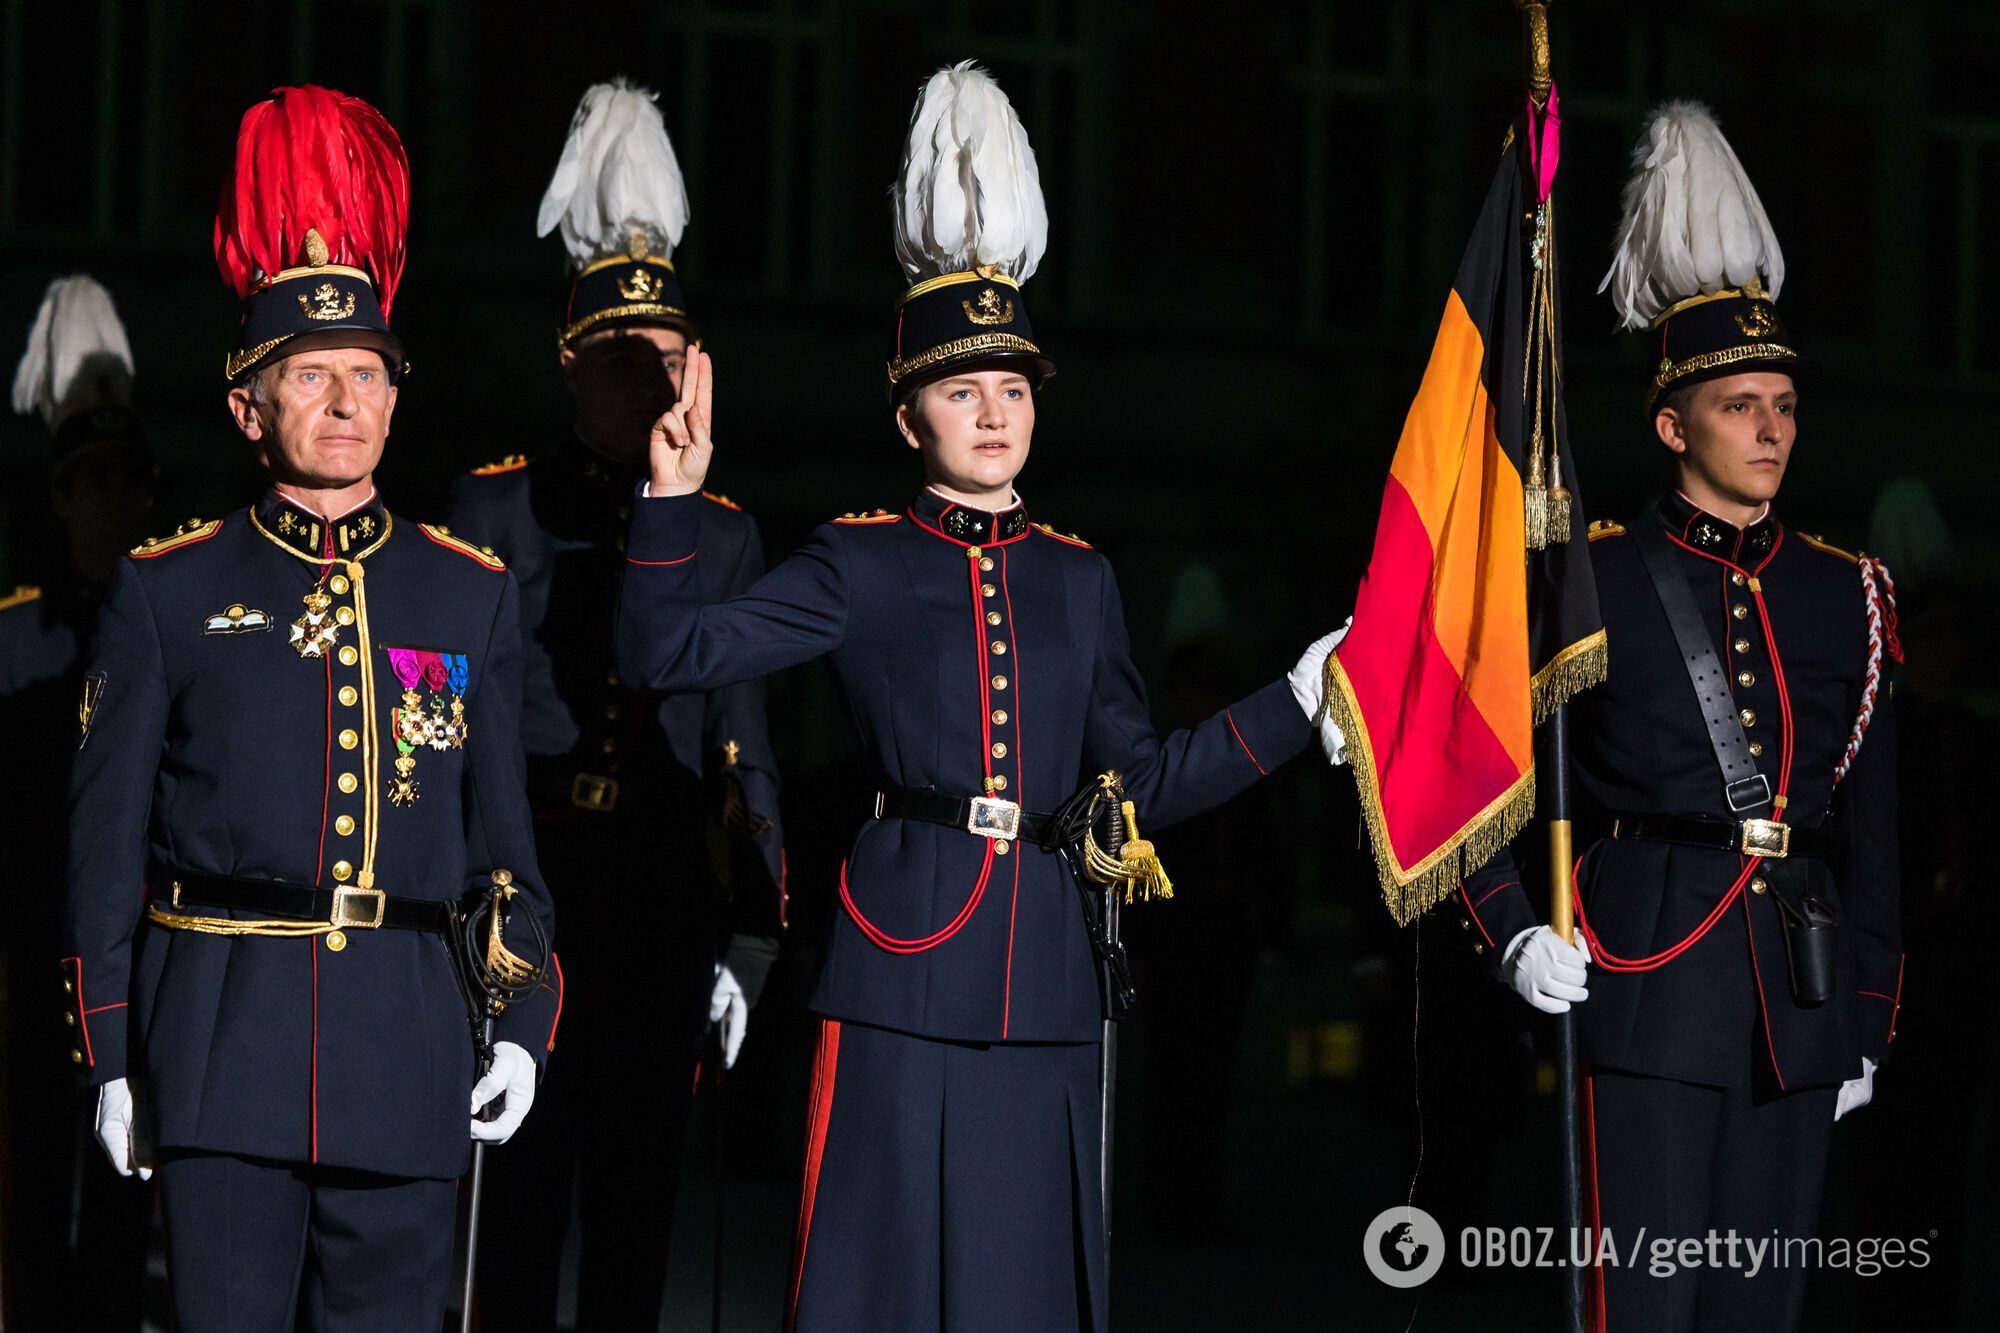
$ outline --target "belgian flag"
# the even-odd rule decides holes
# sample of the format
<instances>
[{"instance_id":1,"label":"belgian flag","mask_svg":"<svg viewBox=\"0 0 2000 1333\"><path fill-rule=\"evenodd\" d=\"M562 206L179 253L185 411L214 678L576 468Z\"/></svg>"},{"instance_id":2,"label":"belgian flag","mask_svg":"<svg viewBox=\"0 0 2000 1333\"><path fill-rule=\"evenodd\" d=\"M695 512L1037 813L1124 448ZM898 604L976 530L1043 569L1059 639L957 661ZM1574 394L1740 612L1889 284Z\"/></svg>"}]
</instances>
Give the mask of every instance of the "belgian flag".
<instances>
[{"instance_id":1,"label":"belgian flag","mask_svg":"<svg viewBox=\"0 0 2000 1333\"><path fill-rule=\"evenodd\" d=\"M1518 138L1511 133L1444 309L1432 352L1390 466L1372 556L1357 598L1352 630L1328 665L1327 708L1346 734L1387 907L1400 925L1415 919L1518 833L1532 816L1535 797L1534 727L1570 695L1603 678L1608 657L1561 404L1559 305L1554 272L1552 201L1524 173Z\"/></svg>"}]
</instances>

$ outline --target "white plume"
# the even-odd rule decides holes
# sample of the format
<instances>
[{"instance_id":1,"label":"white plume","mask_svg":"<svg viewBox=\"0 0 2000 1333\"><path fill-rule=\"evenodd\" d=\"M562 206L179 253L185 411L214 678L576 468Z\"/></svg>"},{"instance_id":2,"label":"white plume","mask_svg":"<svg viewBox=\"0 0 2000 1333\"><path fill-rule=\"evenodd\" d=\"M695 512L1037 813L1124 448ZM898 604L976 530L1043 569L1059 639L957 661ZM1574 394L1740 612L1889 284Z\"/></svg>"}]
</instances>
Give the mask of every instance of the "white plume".
<instances>
[{"instance_id":1,"label":"white plume","mask_svg":"<svg viewBox=\"0 0 2000 1333\"><path fill-rule=\"evenodd\" d=\"M680 242L690 212L683 177L653 93L621 79L592 86L579 102L563 152L538 212L538 235L546 236L559 225L565 245L578 268L601 258L626 252L632 231L642 232L652 253L666 259Z\"/></svg>"},{"instance_id":2,"label":"white plume","mask_svg":"<svg viewBox=\"0 0 2000 1333\"><path fill-rule=\"evenodd\" d=\"M78 274L57 279L48 287L15 374L11 402L16 413L37 413L52 432L74 414L108 406L129 408L134 366L129 340L108 291L91 276Z\"/></svg>"},{"instance_id":3,"label":"white plume","mask_svg":"<svg viewBox=\"0 0 2000 1333\"><path fill-rule=\"evenodd\" d=\"M902 168L892 189L898 258L912 281L989 264L1021 283L1033 274L1046 248L1048 221L1036 161L1025 130L1006 97L992 77L968 60L932 75L914 109Z\"/></svg>"},{"instance_id":4,"label":"white plume","mask_svg":"<svg viewBox=\"0 0 2000 1333\"><path fill-rule=\"evenodd\" d=\"M1660 107L1632 155L1636 171L1624 191L1624 213L1613 262L1598 290L1609 290L1624 328L1643 328L1673 303L1698 295L1747 285L1761 272L1765 291L1775 300L1785 276L1781 249L1754 187L1708 109L1699 103L1678 101Z\"/></svg>"}]
</instances>

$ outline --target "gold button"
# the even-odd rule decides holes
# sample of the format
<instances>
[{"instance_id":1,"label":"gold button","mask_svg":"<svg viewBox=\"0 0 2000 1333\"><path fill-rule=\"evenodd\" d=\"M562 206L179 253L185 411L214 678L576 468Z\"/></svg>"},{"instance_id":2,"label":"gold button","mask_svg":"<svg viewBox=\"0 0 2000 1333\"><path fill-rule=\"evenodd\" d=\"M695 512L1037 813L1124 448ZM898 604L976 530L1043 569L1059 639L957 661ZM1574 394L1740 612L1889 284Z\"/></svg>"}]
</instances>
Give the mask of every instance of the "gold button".
<instances>
[{"instance_id":1,"label":"gold button","mask_svg":"<svg viewBox=\"0 0 2000 1333\"><path fill-rule=\"evenodd\" d=\"M353 686L343 686L338 692L339 701L344 705L352 706L358 701L358 693Z\"/></svg>"},{"instance_id":2,"label":"gold button","mask_svg":"<svg viewBox=\"0 0 2000 1333\"><path fill-rule=\"evenodd\" d=\"M1006 744L996 742L991 747L991 753L996 758L1004 758L1008 752Z\"/></svg>"},{"instance_id":3,"label":"gold button","mask_svg":"<svg viewBox=\"0 0 2000 1333\"><path fill-rule=\"evenodd\" d=\"M344 882L352 876L353 869L350 863L344 860L340 860L335 863L331 869L331 873L336 880Z\"/></svg>"},{"instance_id":4,"label":"gold button","mask_svg":"<svg viewBox=\"0 0 2000 1333\"><path fill-rule=\"evenodd\" d=\"M604 715L607 720L616 720L619 715L619 706L615 701L606 705L604 711Z\"/></svg>"},{"instance_id":5,"label":"gold button","mask_svg":"<svg viewBox=\"0 0 2000 1333\"><path fill-rule=\"evenodd\" d=\"M986 614L986 620L989 625L997 626L1001 624L1003 619L1000 613L995 610Z\"/></svg>"},{"instance_id":6,"label":"gold button","mask_svg":"<svg viewBox=\"0 0 2000 1333\"><path fill-rule=\"evenodd\" d=\"M1749 653L1753 646L1747 638L1739 637L1732 642L1732 650L1739 655Z\"/></svg>"},{"instance_id":7,"label":"gold button","mask_svg":"<svg viewBox=\"0 0 2000 1333\"><path fill-rule=\"evenodd\" d=\"M615 752L616 748L616 741L612 738L605 738L601 745L602 752L608 755Z\"/></svg>"},{"instance_id":8,"label":"gold button","mask_svg":"<svg viewBox=\"0 0 2000 1333\"><path fill-rule=\"evenodd\" d=\"M353 610L346 606L336 608L335 619L341 626L348 626L354 624L355 616Z\"/></svg>"},{"instance_id":9,"label":"gold button","mask_svg":"<svg viewBox=\"0 0 2000 1333\"><path fill-rule=\"evenodd\" d=\"M991 680L991 685L994 690L1006 690L1008 683L1007 678L1003 675L995 675Z\"/></svg>"},{"instance_id":10,"label":"gold button","mask_svg":"<svg viewBox=\"0 0 2000 1333\"><path fill-rule=\"evenodd\" d=\"M337 929L328 933L325 937L326 946L330 952L340 952L347 946L347 940L344 931Z\"/></svg>"},{"instance_id":11,"label":"gold button","mask_svg":"<svg viewBox=\"0 0 2000 1333\"><path fill-rule=\"evenodd\" d=\"M630 505L620 505L617 511L617 517L621 520L627 520L630 516Z\"/></svg>"},{"instance_id":12,"label":"gold button","mask_svg":"<svg viewBox=\"0 0 2000 1333\"><path fill-rule=\"evenodd\" d=\"M607 679L607 685L614 687L620 685L620 677L615 671L608 674Z\"/></svg>"},{"instance_id":13,"label":"gold button","mask_svg":"<svg viewBox=\"0 0 2000 1333\"><path fill-rule=\"evenodd\" d=\"M1475 942L1472 946L1473 952L1477 955L1483 955L1485 948L1483 944Z\"/></svg>"},{"instance_id":14,"label":"gold button","mask_svg":"<svg viewBox=\"0 0 2000 1333\"><path fill-rule=\"evenodd\" d=\"M350 583L344 575L334 575L329 581L328 585L331 591L336 594L343 594L349 591Z\"/></svg>"},{"instance_id":15,"label":"gold button","mask_svg":"<svg viewBox=\"0 0 2000 1333\"><path fill-rule=\"evenodd\" d=\"M991 598L995 596L997 591L996 586L990 583L982 583L981 588L982 596L986 598Z\"/></svg>"},{"instance_id":16,"label":"gold button","mask_svg":"<svg viewBox=\"0 0 2000 1333\"><path fill-rule=\"evenodd\" d=\"M1750 879L1749 887L1754 894L1763 895L1768 889L1768 882L1762 875Z\"/></svg>"},{"instance_id":17,"label":"gold button","mask_svg":"<svg viewBox=\"0 0 2000 1333\"><path fill-rule=\"evenodd\" d=\"M356 790L358 783L356 775L352 773L342 773L336 783L342 792L351 794Z\"/></svg>"},{"instance_id":18,"label":"gold button","mask_svg":"<svg viewBox=\"0 0 2000 1333\"><path fill-rule=\"evenodd\" d=\"M63 985L65 993L74 993L74 984L71 980L65 979Z\"/></svg>"},{"instance_id":19,"label":"gold button","mask_svg":"<svg viewBox=\"0 0 2000 1333\"><path fill-rule=\"evenodd\" d=\"M358 661L358 650L351 645L341 647L338 654L339 662L345 666L354 666Z\"/></svg>"},{"instance_id":20,"label":"gold button","mask_svg":"<svg viewBox=\"0 0 2000 1333\"><path fill-rule=\"evenodd\" d=\"M980 559L979 566L982 571L991 571L994 567L994 561L989 557Z\"/></svg>"},{"instance_id":21,"label":"gold button","mask_svg":"<svg viewBox=\"0 0 2000 1333\"><path fill-rule=\"evenodd\" d=\"M338 742L342 748L352 750L358 745L359 738L357 732L352 729L344 729L339 733Z\"/></svg>"},{"instance_id":22,"label":"gold button","mask_svg":"<svg viewBox=\"0 0 2000 1333\"><path fill-rule=\"evenodd\" d=\"M1748 688L1754 685L1756 681L1755 673L1746 669L1738 672L1735 679L1739 687Z\"/></svg>"},{"instance_id":23,"label":"gold button","mask_svg":"<svg viewBox=\"0 0 2000 1333\"><path fill-rule=\"evenodd\" d=\"M992 711L991 718L992 722L996 725L1005 725L1009 719L1009 714L1003 709L997 709Z\"/></svg>"},{"instance_id":24,"label":"gold button","mask_svg":"<svg viewBox=\"0 0 2000 1333\"><path fill-rule=\"evenodd\" d=\"M1765 747L1761 741L1753 741L1748 744L1748 749L1753 758L1762 757Z\"/></svg>"},{"instance_id":25,"label":"gold button","mask_svg":"<svg viewBox=\"0 0 2000 1333\"><path fill-rule=\"evenodd\" d=\"M1010 845L1008 841L1004 839L995 839L995 854L1003 856L1008 854L1010 850Z\"/></svg>"},{"instance_id":26,"label":"gold button","mask_svg":"<svg viewBox=\"0 0 2000 1333\"><path fill-rule=\"evenodd\" d=\"M1741 587L1745 585L1746 581L1746 577L1741 571L1733 572L1730 576L1730 582L1735 586Z\"/></svg>"},{"instance_id":27,"label":"gold button","mask_svg":"<svg viewBox=\"0 0 2000 1333\"><path fill-rule=\"evenodd\" d=\"M1008 780L1005 775L995 775L991 780L993 791L1003 791L1007 789L1008 784Z\"/></svg>"},{"instance_id":28,"label":"gold button","mask_svg":"<svg viewBox=\"0 0 2000 1333\"><path fill-rule=\"evenodd\" d=\"M994 640L989 644L989 648L992 653L996 655L1004 655L1007 651L1007 646L1004 641Z\"/></svg>"},{"instance_id":29,"label":"gold button","mask_svg":"<svg viewBox=\"0 0 2000 1333\"><path fill-rule=\"evenodd\" d=\"M1749 606L1739 603L1733 605L1731 609L1731 614L1735 619L1742 620L1746 618L1749 614Z\"/></svg>"},{"instance_id":30,"label":"gold button","mask_svg":"<svg viewBox=\"0 0 2000 1333\"><path fill-rule=\"evenodd\" d=\"M1744 728L1755 727L1757 720L1757 716L1753 710L1745 708L1739 712L1739 720Z\"/></svg>"},{"instance_id":31,"label":"gold button","mask_svg":"<svg viewBox=\"0 0 2000 1333\"><path fill-rule=\"evenodd\" d=\"M626 551L627 545L627 539L621 536L615 540L615 549L620 552Z\"/></svg>"},{"instance_id":32,"label":"gold button","mask_svg":"<svg viewBox=\"0 0 2000 1333\"><path fill-rule=\"evenodd\" d=\"M967 552L968 557L976 560L982 556L982 548L976 545L967 547ZM986 563L981 567L990 568L990 563Z\"/></svg>"},{"instance_id":33,"label":"gold button","mask_svg":"<svg viewBox=\"0 0 2000 1333\"><path fill-rule=\"evenodd\" d=\"M83 1053L77 1049L72 1049L72 1063L80 1065L83 1061Z\"/></svg>"},{"instance_id":34,"label":"gold button","mask_svg":"<svg viewBox=\"0 0 2000 1333\"><path fill-rule=\"evenodd\" d=\"M350 816L344 814L336 818L334 826L337 833L343 836L351 835L355 827L355 820Z\"/></svg>"},{"instance_id":35,"label":"gold button","mask_svg":"<svg viewBox=\"0 0 2000 1333\"><path fill-rule=\"evenodd\" d=\"M65 1011L64 1016L66 1024L72 1027L76 1025L76 1017L74 1013L69 1011Z\"/></svg>"}]
</instances>

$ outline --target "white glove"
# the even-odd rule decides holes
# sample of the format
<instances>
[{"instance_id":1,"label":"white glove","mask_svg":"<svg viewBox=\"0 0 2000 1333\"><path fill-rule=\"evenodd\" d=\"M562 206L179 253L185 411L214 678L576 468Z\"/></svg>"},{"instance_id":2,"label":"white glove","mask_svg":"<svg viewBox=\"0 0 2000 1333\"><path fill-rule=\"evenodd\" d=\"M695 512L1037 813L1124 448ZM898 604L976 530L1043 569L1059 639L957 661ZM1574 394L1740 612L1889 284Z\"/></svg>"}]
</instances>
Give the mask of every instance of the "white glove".
<instances>
[{"instance_id":1,"label":"white glove","mask_svg":"<svg viewBox=\"0 0 2000 1333\"><path fill-rule=\"evenodd\" d=\"M1295 698L1309 719L1320 716L1325 684L1326 660L1345 637L1353 621L1350 616L1341 628L1313 643L1288 675L1288 680ZM1338 765L1346 762L1346 737L1330 717L1319 717L1319 739L1330 763Z\"/></svg>"},{"instance_id":2,"label":"white glove","mask_svg":"<svg viewBox=\"0 0 2000 1333\"><path fill-rule=\"evenodd\" d=\"M1863 1072L1859 1077L1843 1083L1838 1091L1834 1115L1835 1122L1847 1114L1872 1102L1873 1077L1878 1067L1877 1061L1862 1057Z\"/></svg>"},{"instance_id":3,"label":"white glove","mask_svg":"<svg viewBox=\"0 0 2000 1333\"><path fill-rule=\"evenodd\" d=\"M1588 998L1586 969L1591 960L1587 945L1579 932L1573 945L1564 942L1548 925L1524 929L1510 941L1503 956L1502 977L1528 1004L1545 1013L1560 1014Z\"/></svg>"},{"instance_id":4,"label":"white glove","mask_svg":"<svg viewBox=\"0 0 2000 1333\"><path fill-rule=\"evenodd\" d=\"M134 1101L128 1080L120 1078L100 1086L95 1122L95 1134L115 1170L124 1178L135 1175L135 1156L133 1131ZM151 1167L137 1166L136 1173L142 1181L150 1179L153 1173Z\"/></svg>"},{"instance_id":5,"label":"white glove","mask_svg":"<svg viewBox=\"0 0 2000 1333\"><path fill-rule=\"evenodd\" d=\"M726 1070L733 1068L747 1031L748 1004L743 989L728 966L719 966L711 998L709 1016L710 1022L720 1025L719 1038Z\"/></svg>"},{"instance_id":6,"label":"white glove","mask_svg":"<svg viewBox=\"0 0 2000 1333\"><path fill-rule=\"evenodd\" d=\"M518 1130L533 1102L536 1086L536 1068L533 1058L517 1044L503 1041L495 1045L492 1065L486 1075L478 1081L471 1093L471 1110L474 1114L497 1096L504 1094L501 1113L493 1121L471 1120L470 1127L471 1137L482 1142L504 1144Z\"/></svg>"}]
</instances>

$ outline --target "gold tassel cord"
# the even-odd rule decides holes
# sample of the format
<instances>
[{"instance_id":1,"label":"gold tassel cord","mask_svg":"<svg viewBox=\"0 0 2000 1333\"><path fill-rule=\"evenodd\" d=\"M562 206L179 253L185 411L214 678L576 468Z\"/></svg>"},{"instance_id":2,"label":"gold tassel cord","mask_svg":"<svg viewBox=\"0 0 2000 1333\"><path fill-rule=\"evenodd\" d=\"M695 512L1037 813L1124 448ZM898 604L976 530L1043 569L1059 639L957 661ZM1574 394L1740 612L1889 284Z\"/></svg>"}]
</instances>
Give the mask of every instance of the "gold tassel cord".
<instances>
[{"instance_id":1,"label":"gold tassel cord","mask_svg":"<svg viewBox=\"0 0 2000 1333\"><path fill-rule=\"evenodd\" d=\"M1121 803L1127 835L1119 854L1127 904L1133 903L1135 892L1139 901L1150 901L1156 896L1163 900L1173 899L1174 888L1152 843L1139 837L1133 802L1126 800Z\"/></svg>"}]
</instances>

